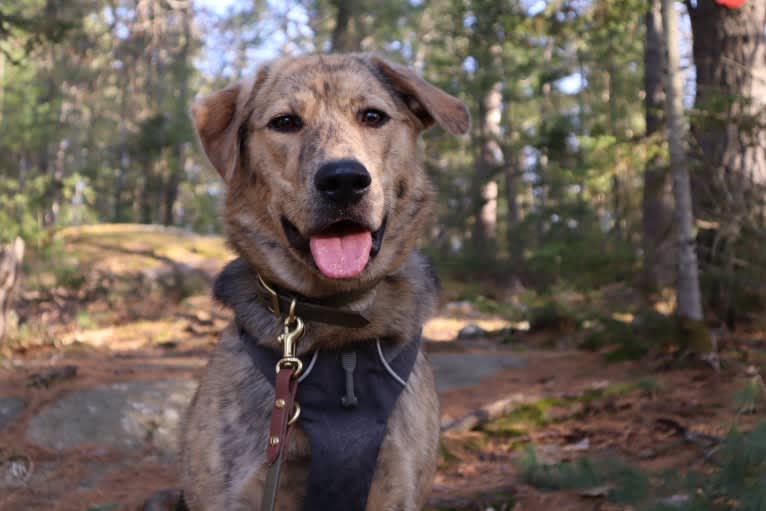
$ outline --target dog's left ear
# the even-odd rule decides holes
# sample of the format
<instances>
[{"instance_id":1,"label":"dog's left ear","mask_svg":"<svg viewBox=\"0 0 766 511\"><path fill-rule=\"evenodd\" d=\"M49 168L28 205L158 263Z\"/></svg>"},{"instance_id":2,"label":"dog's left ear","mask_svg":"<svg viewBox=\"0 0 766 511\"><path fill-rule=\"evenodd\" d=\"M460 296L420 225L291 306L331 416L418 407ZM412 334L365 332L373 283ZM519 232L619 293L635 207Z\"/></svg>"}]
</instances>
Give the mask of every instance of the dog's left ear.
<instances>
[{"instance_id":1,"label":"dog's left ear","mask_svg":"<svg viewBox=\"0 0 766 511\"><path fill-rule=\"evenodd\" d=\"M202 146L209 161L227 183L232 179L240 164L240 130L247 121L252 109L253 97L267 72L267 67L263 66L256 75L249 79L243 80L195 101L191 108L192 120Z\"/></svg>"},{"instance_id":2,"label":"dog's left ear","mask_svg":"<svg viewBox=\"0 0 766 511\"><path fill-rule=\"evenodd\" d=\"M470 114L465 104L460 100L450 95L421 78L412 70L402 65L393 63L373 54L368 60L402 96L410 109L421 122L424 129L428 129L436 122L454 135L461 135L467 133L471 124Z\"/></svg>"},{"instance_id":3,"label":"dog's left ear","mask_svg":"<svg viewBox=\"0 0 766 511\"><path fill-rule=\"evenodd\" d=\"M237 108L240 94L243 88L243 83L239 82L195 101L191 110L194 125L203 149L209 161L227 183L231 179L238 166L238 141Z\"/></svg>"}]
</instances>

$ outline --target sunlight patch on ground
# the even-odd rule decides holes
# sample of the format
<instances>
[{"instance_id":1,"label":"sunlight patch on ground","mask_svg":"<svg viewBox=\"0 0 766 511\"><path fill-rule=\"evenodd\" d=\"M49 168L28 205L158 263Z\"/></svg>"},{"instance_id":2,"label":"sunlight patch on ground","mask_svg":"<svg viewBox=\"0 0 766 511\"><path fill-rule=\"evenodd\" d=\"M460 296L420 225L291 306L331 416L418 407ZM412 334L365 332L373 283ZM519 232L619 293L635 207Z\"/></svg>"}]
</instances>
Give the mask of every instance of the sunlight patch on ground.
<instances>
[{"instance_id":1,"label":"sunlight patch on ground","mask_svg":"<svg viewBox=\"0 0 766 511\"><path fill-rule=\"evenodd\" d=\"M488 331L493 331L511 327L511 323L506 320L498 318L478 319L459 319L454 317L438 315L425 323L423 330L423 336L430 340L441 341L452 341L456 339L460 330L469 324L475 324L481 328Z\"/></svg>"},{"instance_id":2,"label":"sunlight patch on ground","mask_svg":"<svg viewBox=\"0 0 766 511\"><path fill-rule=\"evenodd\" d=\"M192 266L197 266L209 261L223 263L235 257L225 245L222 237L197 235L177 228L168 228L160 226L129 224L106 224L72 227L64 229L58 233L59 239L63 240L65 253L69 260L81 267L101 270L116 274L140 272L165 264L170 260L176 263Z\"/></svg>"},{"instance_id":3,"label":"sunlight patch on ground","mask_svg":"<svg viewBox=\"0 0 766 511\"><path fill-rule=\"evenodd\" d=\"M186 319L175 319L173 320L141 321L118 326L88 330L77 330L61 337L61 343L66 346L76 343L81 343L96 347L103 347L115 350L129 350L138 349L148 345L178 340L188 323Z\"/></svg>"}]
</instances>

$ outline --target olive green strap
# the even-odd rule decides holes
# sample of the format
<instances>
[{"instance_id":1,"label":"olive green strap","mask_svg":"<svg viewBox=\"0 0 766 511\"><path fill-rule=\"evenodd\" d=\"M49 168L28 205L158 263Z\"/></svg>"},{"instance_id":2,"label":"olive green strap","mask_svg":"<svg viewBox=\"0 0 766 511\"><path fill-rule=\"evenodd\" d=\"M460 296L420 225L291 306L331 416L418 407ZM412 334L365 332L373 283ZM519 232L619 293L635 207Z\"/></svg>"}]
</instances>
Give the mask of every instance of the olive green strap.
<instances>
[{"instance_id":1,"label":"olive green strap","mask_svg":"<svg viewBox=\"0 0 766 511\"><path fill-rule=\"evenodd\" d=\"M264 488L261 507L261 511L273 511L275 507L281 473L281 469L284 453L284 449L282 448L277 458L269 467L266 478Z\"/></svg>"}]
</instances>

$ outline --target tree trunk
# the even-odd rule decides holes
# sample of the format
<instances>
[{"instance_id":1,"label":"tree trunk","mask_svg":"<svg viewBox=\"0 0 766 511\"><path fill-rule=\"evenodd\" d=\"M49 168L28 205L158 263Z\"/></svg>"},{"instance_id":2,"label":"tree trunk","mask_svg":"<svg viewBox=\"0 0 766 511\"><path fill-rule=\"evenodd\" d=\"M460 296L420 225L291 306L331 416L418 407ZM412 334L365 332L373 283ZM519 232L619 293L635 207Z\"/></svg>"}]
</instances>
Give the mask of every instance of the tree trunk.
<instances>
[{"instance_id":1,"label":"tree trunk","mask_svg":"<svg viewBox=\"0 0 766 511\"><path fill-rule=\"evenodd\" d=\"M113 192L113 203L112 221L117 223L126 220L123 210L124 206L123 197L126 178L129 168L130 160L127 137L127 126L129 95L132 88L132 80L130 75L131 65L124 65L122 74L123 82L126 86L121 91L120 119L118 133L118 162L116 168L116 174Z\"/></svg>"},{"instance_id":2,"label":"tree trunk","mask_svg":"<svg viewBox=\"0 0 766 511\"><path fill-rule=\"evenodd\" d=\"M354 17L353 10L354 4L353 0L334 0L333 5L337 8L336 21L331 38L331 51L336 52L345 52L358 51L361 49L359 43L360 38L354 38L354 34L352 34L350 25Z\"/></svg>"},{"instance_id":3,"label":"tree trunk","mask_svg":"<svg viewBox=\"0 0 766 511\"><path fill-rule=\"evenodd\" d=\"M677 12L674 5L674 0L662 0L662 13L667 51L666 110L668 129L668 136L675 203L675 218L677 231L678 249L677 310L677 315L685 320L699 322L703 320L694 231L691 190L687 165L685 143L687 134L683 108L683 82L680 67Z\"/></svg>"},{"instance_id":4,"label":"tree trunk","mask_svg":"<svg viewBox=\"0 0 766 511\"><path fill-rule=\"evenodd\" d=\"M608 98L609 120L609 126L610 132L618 141L622 139L622 135L618 129L618 119L616 89L617 72L614 65L611 55L614 50L611 48L608 49L610 56L606 65L607 90ZM620 174L619 166L615 166L612 182L613 212L614 224L612 230L612 234L619 240L623 239L623 224L625 220L624 207L622 195L622 178Z\"/></svg>"},{"instance_id":5,"label":"tree trunk","mask_svg":"<svg viewBox=\"0 0 766 511\"><path fill-rule=\"evenodd\" d=\"M189 99L189 54L191 46L191 5L186 5L183 9L183 20L184 42L177 57L178 63L177 83L179 88L177 114L180 118L184 118ZM175 224L174 206L178 196L179 185L184 169L184 147L187 142L179 140L175 142L173 149L174 156L170 166L168 179L165 185L164 200L164 215L163 222L167 227Z\"/></svg>"},{"instance_id":6,"label":"tree trunk","mask_svg":"<svg viewBox=\"0 0 766 511\"><path fill-rule=\"evenodd\" d=\"M505 188L507 207L507 242L508 252L514 268L518 268L523 255L523 244L521 239L519 239L519 226L522 219L522 214L519 202L519 179L521 175L521 164L520 157L515 155L513 149L507 152L509 158L505 165Z\"/></svg>"},{"instance_id":7,"label":"tree trunk","mask_svg":"<svg viewBox=\"0 0 766 511\"><path fill-rule=\"evenodd\" d=\"M477 171L475 181L475 222L472 235L472 246L474 255L485 260L493 260L496 250L498 184L491 178L496 170L503 162L502 150L499 145L502 96L500 89L500 84L496 84L484 97L481 109L481 133L479 147L479 152L476 163Z\"/></svg>"},{"instance_id":8,"label":"tree trunk","mask_svg":"<svg viewBox=\"0 0 766 511\"><path fill-rule=\"evenodd\" d=\"M766 185L766 130L763 123L764 110L766 106L766 38L763 33L766 22L766 2L759 0L747 0L742 8L732 9L719 5L713 0L698 0L695 7L687 0L692 25L694 62L696 69L696 87L695 110L702 113L695 118L692 129L700 160L699 171L694 173L695 206L700 217L714 222L763 213L763 196Z\"/></svg>"},{"instance_id":9,"label":"tree trunk","mask_svg":"<svg viewBox=\"0 0 766 511\"><path fill-rule=\"evenodd\" d=\"M642 205L643 236L642 240L643 256L643 287L648 297L655 296L657 292L672 285L675 280L675 263L676 257L673 240L673 204L672 187L669 173L658 157L654 157L647 164L644 174ZM661 7L659 0L652 0L645 17L646 37L644 54L645 116L647 138L658 136L662 128L661 112L663 107L664 93L662 82L663 59L662 54L663 41Z\"/></svg>"},{"instance_id":10,"label":"tree trunk","mask_svg":"<svg viewBox=\"0 0 766 511\"><path fill-rule=\"evenodd\" d=\"M0 125L2 124L4 112L4 108L5 102L4 103L5 83L5 71L6 67L5 62L6 58L4 53L0 51Z\"/></svg>"},{"instance_id":11,"label":"tree trunk","mask_svg":"<svg viewBox=\"0 0 766 511\"><path fill-rule=\"evenodd\" d=\"M0 344L3 342L9 325L9 314L18 289L22 271L22 263L24 252L24 243L22 239L17 237L14 242L4 245L0 245Z\"/></svg>"},{"instance_id":12,"label":"tree trunk","mask_svg":"<svg viewBox=\"0 0 766 511\"><path fill-rule=\"evenodd\" d=\"M538 177L538 192L536 196L533 189L532 202L536 200L538 212L537 232L539 239L542 239L546 222L545 208L547 207L550 176L548 175L549 157L547 144L541 144L538 149L537 173ZM553 108L551 99L552 95L552 82L547 78L542 84L541 91L539 131L547 135L547 128L548 118ZM551 70L551 64L554 54L555 42L553 37L549 37L543 50L542 76L547 76Z\"/></svg>"},{"instance_id":13,"label":"tree trunk","mask_svg":"<svg viewBox=\"0 0 766 511\"><path fill-rule=\"evenodd\" d=\"M687 0L692 27L694 64L696 68L695 116L692 125L696 164L692 177L696 217L703 222L704 229L698 238L702 266L718 277L712 283L708 301L715 312L733 328L742 312L737 304L753 302L736 275L741 267L737 261L753 261L753 251L762 246L766 231L766 41L764 33L766 22L766 1L747 0L741 8L731 9L719 5L713 0L697 0L695 4Z\"/></svg>"}]
</instances>

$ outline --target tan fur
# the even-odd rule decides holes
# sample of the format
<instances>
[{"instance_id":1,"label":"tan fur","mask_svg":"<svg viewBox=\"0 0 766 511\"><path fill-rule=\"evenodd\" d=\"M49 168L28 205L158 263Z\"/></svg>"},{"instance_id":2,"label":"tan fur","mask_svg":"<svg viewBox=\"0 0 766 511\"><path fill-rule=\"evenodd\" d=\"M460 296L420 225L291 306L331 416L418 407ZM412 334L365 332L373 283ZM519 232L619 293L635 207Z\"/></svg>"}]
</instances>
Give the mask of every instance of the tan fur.
<instances>
[{"instance_id":1,"label":"tan fur","mask_svg":"<svg viewBox=\"0 0 766 511\"><path fill-rule=\"evenodd\" d=\"M435 121L453 133L465 133L470 125L464 104L424 81L407 68L369 55L331 55L283 59L263 65L254 78L233 85L199 101L193 108L194 122L206 155L227 184L224 216L228 239L233 248L270 282L305 296L318 297L381 282L353 307L367 310L371 325L358 330L310 322L298 351L340 346L362 339L385 337L404 342L414 339L435 304L435 287L426 263L413 249L417 238L430 216L434 194L418 158L417 137ZM266 471L264 462L269 413L274 391L246 356L235 328L229 327L213 355L190 408L182 436L183 484L191 511L258 510ZM368 511L415 510L423 506L435 471L439 425L437 399L430 368L422 353L388 422L367 507ZM325 277L312 265L311 260L288 244L281 219L286 218L302 233L312 233L328 214L314 188L313 176L323 163L339 159L355 159L364 165L373 179L368 194L345 215L375 231L388 219L382 249L357 278L342 280ZM277 509L300 510L310 454L306 437L298 430L284 466ZM280 327L278 319L262 309L248 312L248 330L257 331L262 342L273 344ZM266 127L272 118L287 113L299 114L306 124L298 133L279 133ZM376 129L359 123L359 113L368 107L383 110L391 119Z\"/></svg>"}]
</instances>

